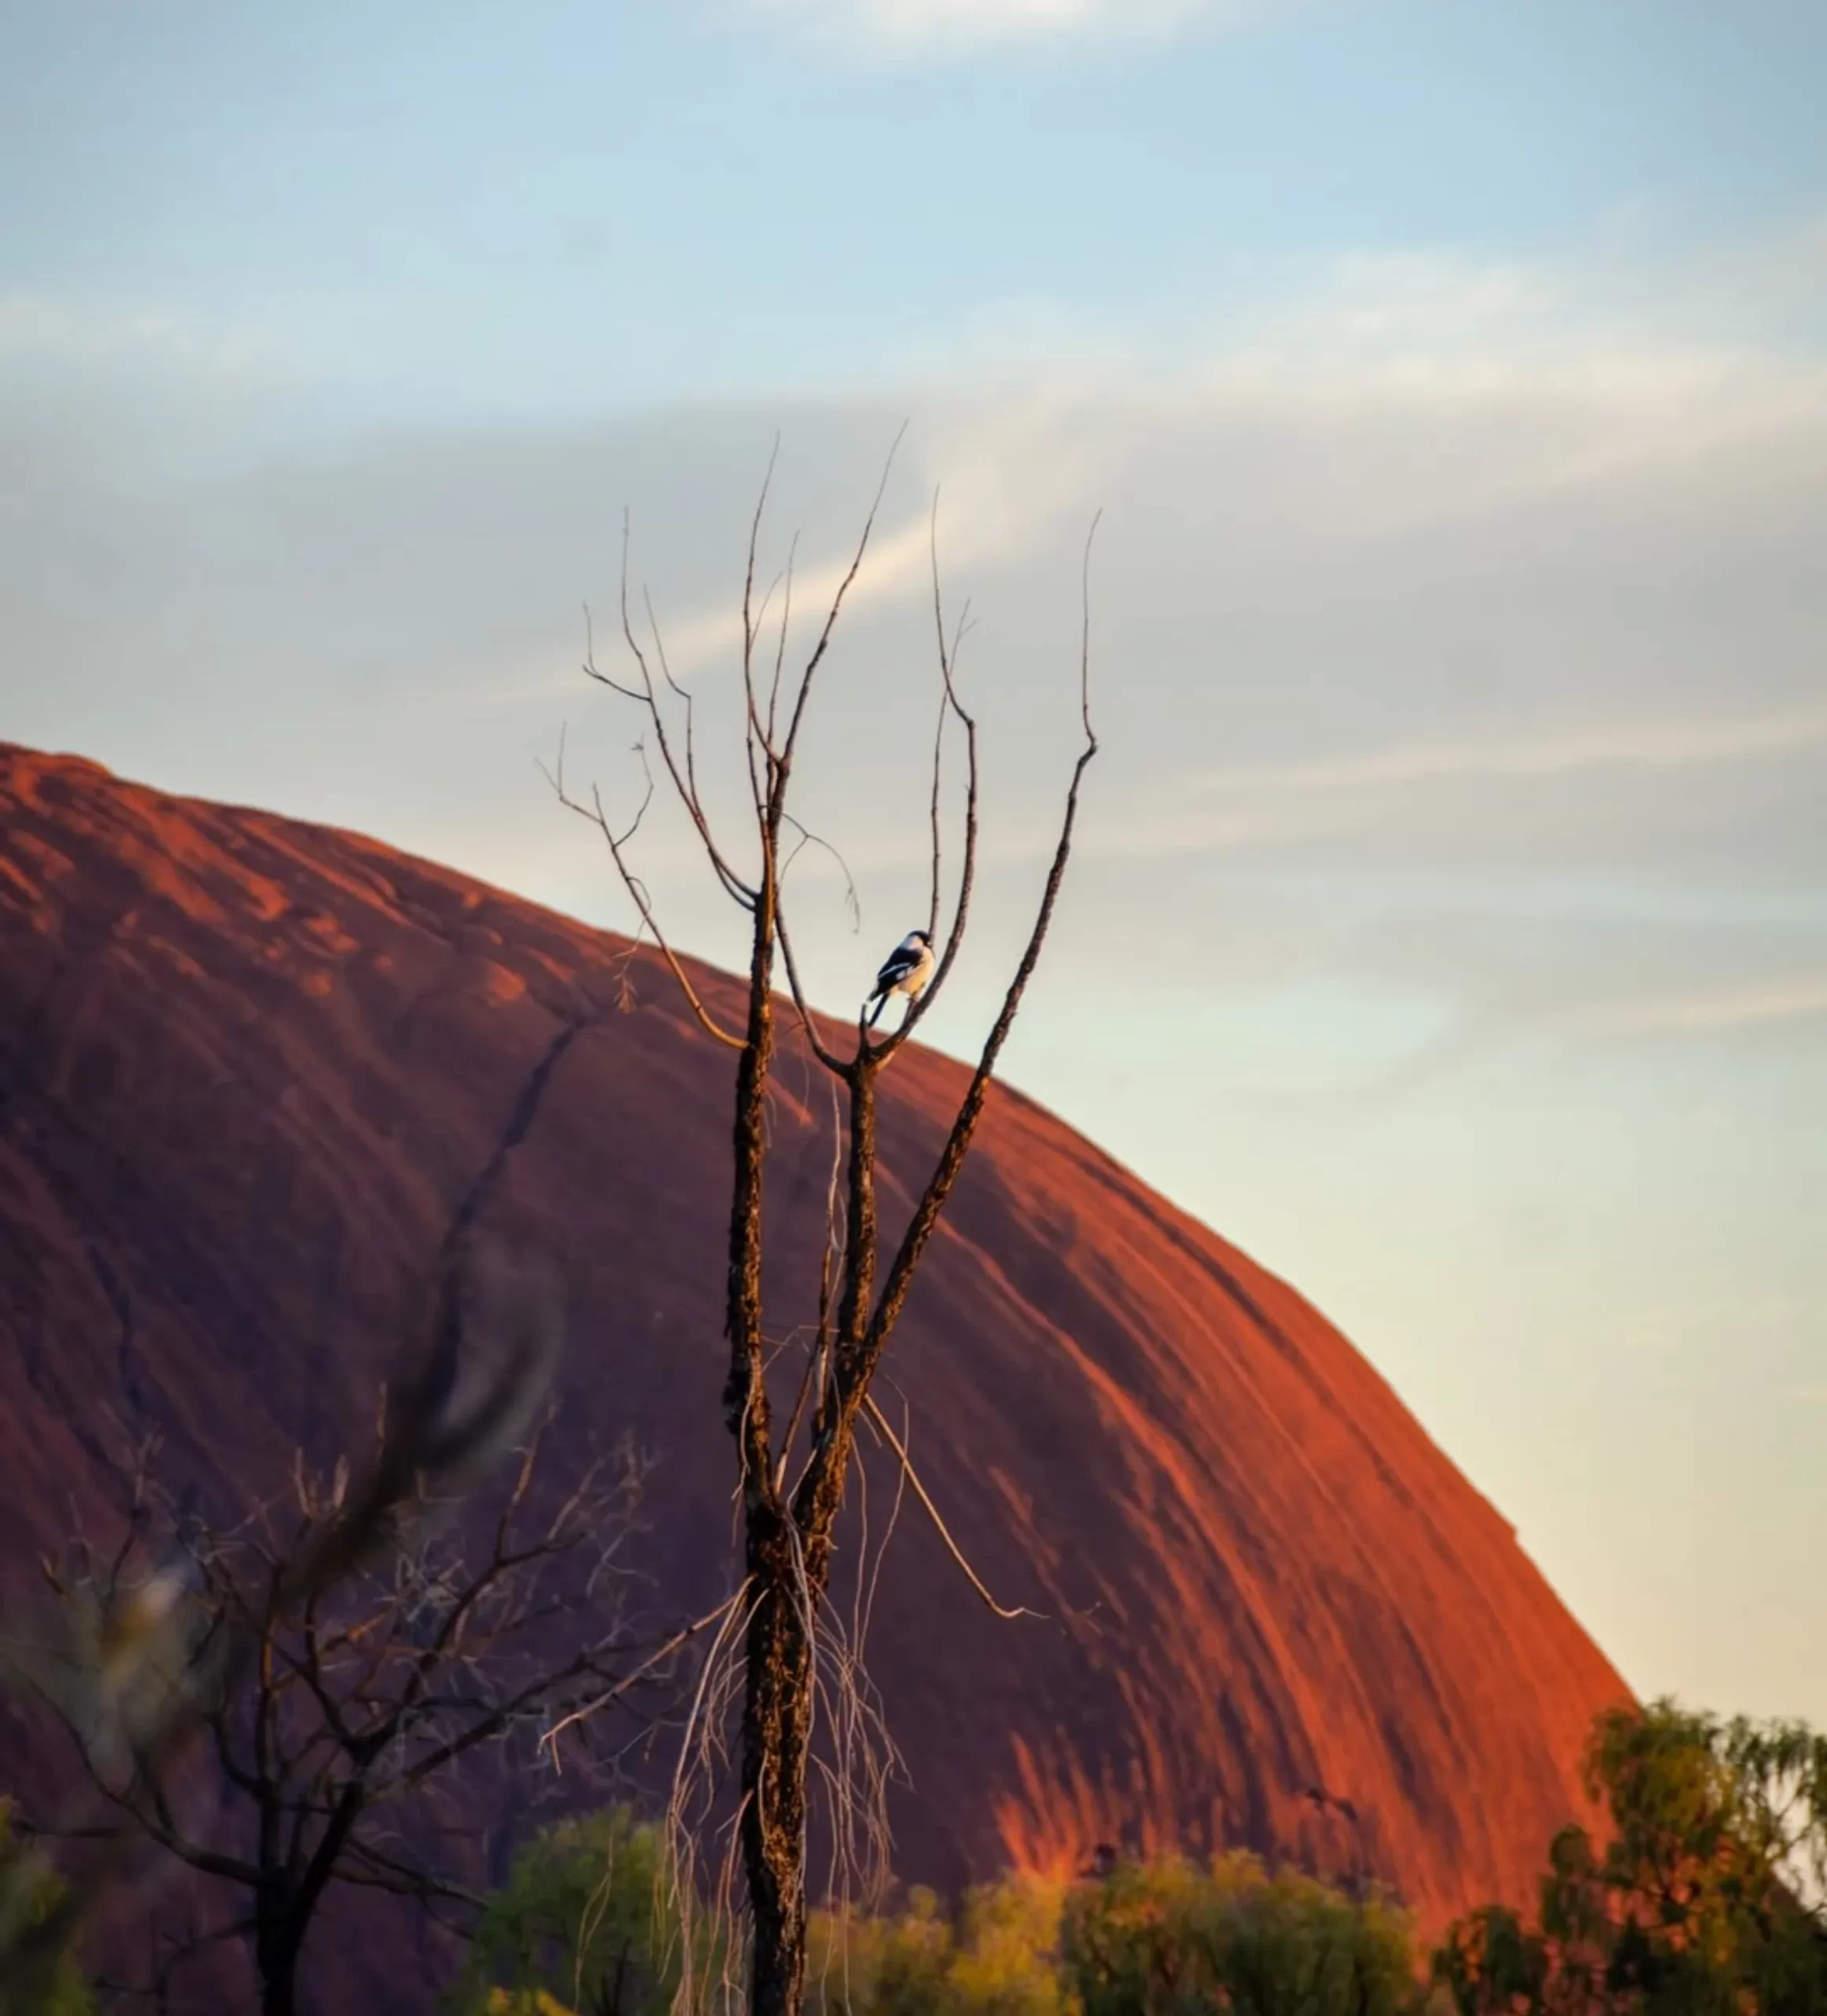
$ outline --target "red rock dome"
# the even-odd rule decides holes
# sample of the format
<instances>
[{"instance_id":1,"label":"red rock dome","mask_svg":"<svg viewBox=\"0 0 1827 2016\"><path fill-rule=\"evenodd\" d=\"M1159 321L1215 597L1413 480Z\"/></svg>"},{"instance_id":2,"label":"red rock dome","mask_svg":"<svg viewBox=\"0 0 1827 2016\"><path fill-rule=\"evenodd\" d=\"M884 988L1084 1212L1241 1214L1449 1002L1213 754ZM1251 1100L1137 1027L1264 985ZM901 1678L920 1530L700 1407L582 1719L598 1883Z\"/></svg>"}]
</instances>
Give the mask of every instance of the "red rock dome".
<instances>
[{"instance_id":1,"label":"red rock dome","mask_svg":"<svg viewBox=\"0 0 1827 2016\"><path fill-rule=\"evenodd\" d=\"M656 1456L650 1539L659 1588L684 1612L725 1584L732 1458L717 1406L730 1054L701 1038L657 967L635 964L636 1005L613 1006L624 942L354 835L158 794L82 762L0 745L0 1548L15 1563L63 1530L70 1494L91 1495L107 1416L161 1429L169 1460L230 1484L269 1474L294 1441L347 1434L366 1411L454 1200L498 1137L528 1073L567 1021L590 1018L563 1055L502 1199L568 1269L574 1323L561 1437L632 1432ZM1047 1616L1006 1624L979 1606L925 1525L904 1511L875 1608L870 1661L913 1781L895 1805L897 1866L941 1884L1020 1862L1077 1860L1098 1840L1236 1844L1391 1883L1431 1921L1488 1896L1527 1902L1551 1833L1584 1807L1576 1766L1590 1719L1623 1685L1487 1503L1346 1340L1305 1302L1034 1103L1002 1089L890 1354L922 1476L992 1588ZM785 1329L815 1272L829 1138L791 1056L782 1063L772 1190L773 1323ZM954 1062L913 1050L884 1083L882 1145L889 1177L921 1172L962 1078ZM885 1219L908 1201L887 1181Z\"/></svg>"}]
</instances>

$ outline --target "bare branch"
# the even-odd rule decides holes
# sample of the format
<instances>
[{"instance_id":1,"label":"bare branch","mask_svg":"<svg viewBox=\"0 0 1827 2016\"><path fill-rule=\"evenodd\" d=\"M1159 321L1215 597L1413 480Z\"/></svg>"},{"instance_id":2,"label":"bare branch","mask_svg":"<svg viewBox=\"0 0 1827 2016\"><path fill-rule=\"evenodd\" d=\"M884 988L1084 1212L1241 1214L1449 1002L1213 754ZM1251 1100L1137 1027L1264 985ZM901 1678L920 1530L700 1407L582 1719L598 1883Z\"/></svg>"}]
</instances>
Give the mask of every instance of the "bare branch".
<instances>
[{"instance_id":1,"label":"bare branch","mask_svg":"<svg viewBox=\"0 0 1827 2016\"><path fill-rule=\"evenodd\" d=\"M892 443L851 561L831 602L821 634L801 675L789 724L776 765L776 776L769 804L777 818L813 679L827 650L846 598L863 562L899 445L907 430L905 421Z\"/></svg>"},{"instance_id":2,"label":"bare branch","mask_svg":"<svg viewBox=\"0 0 1827 2016\"><path fill-rule=\"evenodd\" d=\"M788 979L789 989L809 1049L827 1070L839 1077L847 1075L850 1066L822 1040L802 982L783 910L776 911L776 930Z\"/></svg>"},{"instance_id":3,"label":"bare branch","mask_svg":"<svg viewBox=\"0 0 1827 2016\"><path fill-rule=\"evenodd\" d=\"M747 1884L750 1938L722 1943L725 1960L746 1949L751 2016L797 2016L806 1951L808 1800L824 1799L831 1822L834 1892L886 1856L883 1799L895 1758L861 1661L882 1552L906 1492L917 1498L974 1592L999 1617L1037 1614L999 1604L958 1547L869 1388L971 1147L996 1066L1050 929L1073 843L1081 780L1097 748L1089 706L1088 548L1080 673L1084 747L1073 769L1053 858L1028 939L959 1107L882 1283L877 1286L877 1097L880 1074L947 984L969 927L978 862L980 775L977 721L962 701L956 671L969 607L948 624L939 567L936 495L930 534L933 619L941 687L931 754L928 940L935 939L946 895L947 738L955 724L964 737L962 850L951 915L928 988L879 1043L860 1017L854 1055L827 1043L807 995L781 892L799 854L828 844L788 808L792 772L817 676L869 549L902 435L896 435L857 543L789 695L783 691L795 574L791 554L766 700L760 695L755 657L773 589L757 605L758 560L774 457L749 524L742 602L743 736L761 860L754 884L745 1029L739 1040L687 995L706 1032L737 1051L726 1279L724 1419L738 1445L736 1514L743 1536L744 1578L736 1594L702 1623L715 1630L687 1719L668 1818L676 1887L684 1898L697 1894L697 1861L687 1824L720 1811L713 1789L731 1751L725 1731L740 1706L739 1773L710 1890L714 1912L730 1908L738 1853ZM809 1055L827 1072L833 1106L833 1149L815 1325L791 1411L776 1443L768 1372L795 1339L770 1336L763 1324L763 1199L776 1040L773 973L778 956ZM848 1621L832 1599L832 1562L859 1418L891 1449L898 1465L894 1512L879 1540L870 1535L865 1471L856 1473L864 1537ZM685 984L654 923L651 906L596 802L581 809L602 829L643 920ZM697 791L688 699L683 773L661 751L691 810ZM617 687L658 713L659 694L638 648L640 688ZM694 1996L695 1942L687 1940L685 1998ZM788 1485L810 1412L810 1446L799 1476ZM681 698L653 624L662 679ZM854 880L833 847L854 913Z\"/></svg>"},{"instance_id":4,"label":"bare branch","mask_svg":"<svg viewBox=\"0 0 1827 2016\"><path fill-rule=\"evenodd\" d=\"M267 1529L219 1530L193 1521L187 1544L200 1580L196 1606L236 1651L220 1668L197 1668L210 1694L189 1722L168 1716L133 1747L125 1779L111 1773L82 1729L61 1714L104 1819L75 1818L37 1832L97 1845L92 1866L72 1881L65 1907L0 1955L0 2000L23 1966L65 1940L106 1881L130 1873L125 1855L135 1846L256 1896L261 1924L291 1926L285 1938L260 1945L261 1965L291 1965L327 1885L347 1881L431 1900L469 1896L428 1871L410 1871L362 1833L376 1810L412 1796L466 1757L552 1711L597 1710L650 1679L696 1625L631 1662L613 1619L562 1660L516 1644L561 1610L536 1598L539 1569L584 1541L612 1548L639 1473L626 1464L612 1478L596 1463L524 1540L537 1445L535 1439L508 1486L485 1561L466 1570L454 1543L399 1553L384 1572L340 1530L349 1517L368 1521L366 1486L354 1503L298 1468L290 1499L308 1510L304 1529L292 1532L285 1500L258 1515ZM182 1758L173 1736L193 1726L208 1731L228 1784L246 1801L255 1820L249 1855L227 1855L180 1824L172 1793ZM376 1469L389 1475L405 1450L435 1457L488 1401L451 1408L451 1423L416 1431L411 1421L432 1404L424 1371L406 1391ZM341 1622L326 1629L320 1614L328 1564L338 1564ZM235 1730L245 1732L249 1757L238 1756Z\"/></svg>"},{"instance_id":5,"label":"bare branch","mask_svg":"<svg viewBox=\"0 0 1827 2016\"><path fill-rule=\"evenodd\" d=\"M591 802L587 805L569 795L562 781L562 744L558 773L542 770L561 805L597 827L606 842L617 872L639 910L643 928L650 934L694 1016L707 1033L724 1046L740 1050L744 1039L722 1028L711 1016L661 929L644 884L629 866L623 850L638 826L640 813L626 833L618 837L609 824L598 794L593 787ZM642 802L643 813L652 794L652 780L649 774L647 797Z\"/></svg>"},{"instance_id":6,"label":"bare branch","mask_svg":"<svg viewBox=\"0 0 1827 2016\"><path fill-rule=\"evenodd\" d=\"M942 690L937 711L932 761L932 778L930 802L931 855L928 918L926 928L929 944L936 938L942 882L942 795L944 732L950 713L950 695Z\"/></svg>"},{"instance_id":7,"label":"bare branch","mask_svg":"<svg viewBox=\"0 0 1827 2016\"><path fill-rule=\"evenodd\" d=\"M943 1544L976 1594L997 1617L1008 1621L1024 1618L1041 1618L1043 1614L1024 1606L1008 1607L998 1603L959 1548L935 1503L915 1471L903 1440L896 1435L873 1395L866 1395L864 1403L865 1411L877 1432L896 1456L907 1484L930 1518Z\"/></svg>"},{"instance_id":8,"label":"bare branch","mask_svg":"<svg viewBox=\"0 0 1827 2016\"><path fill-rule=\"evenodd\" d=\"M628 1671L606 1691L569 1712L539 1738L539 1749L550 1748L556 1764L558 1740L566 1730L587 1720L629 1692L635 1684L665 1659L711 1625L722 1622L739 1597L732 1596L671 1635L649 1658Z\"/></svg>"},{"instance_id":9,"label":"bare branch","mask_svg":"<svg viewBox=\"0 0 1827 2016\"><path fill-rule=\"evenodd\" d=\"M1084 743L1071 773L1059 834L1031 935L939 1161L910 1222L891 1269L863 1347L863 1356L871 1365L897 1318L919 1258L962 1169L979 1120L989 1082L1048 934L1070 854L1082 778L1099 748L1089 711L1089 569L1091 550L1099 520L1095 517L1086 543L1083 562L1080 684Z\"/></svg>"},{"instance_id":10,"label":"bare branch","mask_svg":"<svg viewBox=\"0 0 1827 2016\"><path fill-rule=\"evenodd\" d=\"M782 812L783 823L792 828L799 838L780 868L779 879L783 886L787 875L799 853L809 844L826 853L836 864L843 880L846 913L850 920L853 932L861 925L861 901L854 877L843 854L828 841L806 828L793 815Z\"/></svg>"},{"instance_id":11,"label":"bare branch","mask_svg":"<svg viewBox=\"0 0 1827 2016\"><path fill-rule=\"evenodd\" d=\"M931 811L932 822L931 913L936 921L940 899L939 766L947 716L958 719L965 734L966 765L964 839L959 882L952 918L932 980L896 1029L879 1042L862 1036L859 1045L884 1064L908 1040L942 993L965 939L975 883L980 827L980 776L977 722L958 696L955 675L958 649L968 626L969 604L965 605L948 641L945 627L936 538L938 499L935 495L931 532L931 558L935 636L942 686L939 724L936 732Z\"/></svg>"},{"instance_id":12,"label":"bare branch","mask_svg":"<svg viewBox=\"0 0 1827 2016\"><path fill-rule=\"evenodd\" d=\"M771 680L767 720L768 746L772 747L777 716L778 701L790 627L793 584L799 539L797 532L790 543L787 564L784 570L783 603Z\"/></svg>"},{"instance_id":13,"label":"bare branch","mask_svg":"<svg viewBox=\"0 0 1827 2016\"><path fill-rule=\"evenodd\" d=\"M754 586L760 533L780 451L780 435L776 434L751 518L747 543L742 605L743 678L745 715L750 732L758 736L770 760L773 757L773 708L765 729L759 718L753 671L754 650L758 624L754 608Z\"/></svg>"},{"instance_id":14,"label":"bare branch","mask_svg":"<svg viewBox=\"0 0 1827 2016\"><path fill-rule=\"evenodd\" d=\"M624 687L596 671L592 653L583 668L590 676L643 706L650 723L674 791L691 820L717 880L732 899L744 907L753 907L756 893L729 865L716 840L689 768L683 772L676 757L649 664L635 633L628 609L629 521L624 513L621 576L619 592L621 621L624 640L642 676L640 690ZM662 664L662 673L667 684L686 699L688 743L691 725L691 702Z\"/></svg>"}]
</instances>

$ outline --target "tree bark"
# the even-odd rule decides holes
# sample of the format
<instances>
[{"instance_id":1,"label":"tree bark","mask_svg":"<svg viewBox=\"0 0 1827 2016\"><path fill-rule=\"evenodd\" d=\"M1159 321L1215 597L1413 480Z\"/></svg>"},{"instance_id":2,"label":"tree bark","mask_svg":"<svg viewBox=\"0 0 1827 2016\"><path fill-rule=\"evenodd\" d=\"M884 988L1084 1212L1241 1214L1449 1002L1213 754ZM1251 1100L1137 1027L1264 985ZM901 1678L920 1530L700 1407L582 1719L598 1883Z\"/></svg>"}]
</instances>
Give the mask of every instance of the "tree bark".
<instances>
[{"instance_id":1,"label":"tree bark","mask_svg":"<svg viewBox=\"0 0 1827 2016\"><path fill-rule=\"evenodd\" d=\"M258 1978L261 2016L297 2016L296 1977L304 1931L291 1898L284 1892L264 1892L258 1896L254 1956Z\"/></svg>"},{"instance_id":2,"label":"tree bark","mask_svg":"<svg viewBox=\"0 0 1827 2016\"><path fill-rule=\"evenodd\" d=\"M799 2016L806 1962L805 1844L807 1815L806 1778L813 1691L813 1651L789 1518L777 1504L752 1514L748 1524L747 1563L758 1592L747 1632L742 1781L742 1838L751 1903L750 2010L753 2016Z\"/></svg>"},{"instance_id":3,"label":"tree bark","mask_svg":"<svg viewBox=\"0 0 1827 2016\"><path fill-rule=\"evenodd\" d=\"M728 1426L740 1443L747 1486L754 1488L750 1458L755 1441L765 1442L766 1393L761 1377L762 1333L762 1199L766 1144L765 1095L773 1048L771 990L776 911L772 872L765 873L755 907L747 1033L738 1062L732 1136L733 1163L725 1314L731 1361L723 1397Z\"/></svg>"},{"instance_id":4,"label":"tree bark","mask_svg":"<svg viewBox=\"0 0 1827 2016\"><path fill-rule=\"evenodd\" d=\"M762 1196L766 1150L765 1095L773 1046L772 980L776 896L769 836L755 909L747 1034L737 1071L727 1321L731 1362L724 1396L728 1425L738 1441L744 1510L746 1565L756 1595L747 1629L743 1740L741 1839L751 1907L750 2001L751 2016L799 2016L802 2000L806 1933L804 1874L807 1760L812 1706L813 1649L792 1524L773 1479L762 1303Z\"/></svg>"}]
</instances>

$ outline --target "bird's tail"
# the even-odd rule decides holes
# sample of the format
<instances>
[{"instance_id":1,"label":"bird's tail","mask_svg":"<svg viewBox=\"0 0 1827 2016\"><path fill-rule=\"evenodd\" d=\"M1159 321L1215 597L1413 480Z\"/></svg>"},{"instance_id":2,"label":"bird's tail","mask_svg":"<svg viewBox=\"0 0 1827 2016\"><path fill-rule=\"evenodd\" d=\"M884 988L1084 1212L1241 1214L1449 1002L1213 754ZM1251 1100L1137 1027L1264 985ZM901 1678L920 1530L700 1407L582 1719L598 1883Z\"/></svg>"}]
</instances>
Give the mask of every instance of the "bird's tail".
<instances>
[{"instance_id":1,"label":"bird's tail","mask_svg":"<svg viewBox=\"0 0 1827 2016\"><path fill-rule=\"evenodd\" d=\"M884 989L877 993L873 998L873 1008L866 1021L865 1027L872 1029L876 1026L889 998L888 991Z\"/></svg>"}]
</instances>

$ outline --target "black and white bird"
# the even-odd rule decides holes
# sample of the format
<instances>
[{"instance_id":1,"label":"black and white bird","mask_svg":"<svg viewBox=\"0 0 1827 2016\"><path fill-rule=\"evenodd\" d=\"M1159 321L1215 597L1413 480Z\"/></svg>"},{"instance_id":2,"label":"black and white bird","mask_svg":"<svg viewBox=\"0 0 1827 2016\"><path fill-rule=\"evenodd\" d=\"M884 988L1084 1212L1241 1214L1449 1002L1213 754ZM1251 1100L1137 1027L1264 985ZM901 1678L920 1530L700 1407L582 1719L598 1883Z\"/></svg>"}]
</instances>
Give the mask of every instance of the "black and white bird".
<instances>
[{"instance_id":1,"label":"black and white bird","mask_svg":"<svg viewBox=\"0 0 1827 2016\"><path fill-rule=\"evenodd\" d=\"M917 928L909 932L879 970L873 991L865 1005L873 1008L866 1025L873 1028L891 995L902 995L911 1004L925 988L932 976L936 962L928 932Z\"/></svg>"}]
</instances>

